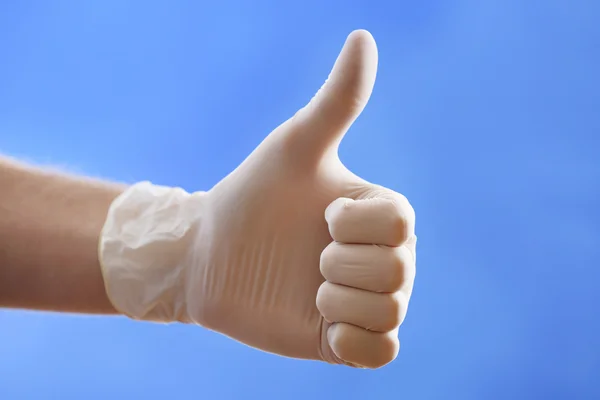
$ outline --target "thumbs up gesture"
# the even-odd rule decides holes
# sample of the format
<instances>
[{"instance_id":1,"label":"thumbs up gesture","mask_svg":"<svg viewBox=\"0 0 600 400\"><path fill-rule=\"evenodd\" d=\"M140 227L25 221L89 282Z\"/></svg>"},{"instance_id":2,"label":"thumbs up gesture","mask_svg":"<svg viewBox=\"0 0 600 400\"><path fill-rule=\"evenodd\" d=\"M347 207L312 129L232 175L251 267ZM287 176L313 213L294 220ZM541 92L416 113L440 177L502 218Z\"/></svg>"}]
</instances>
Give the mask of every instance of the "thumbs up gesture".
<instances>
[{"instance_id":1,"label":"thumbs up gesture","mask_svg":"<svg viewBox=\"0 0 600 400\"><path fill-rule=\"evenodd\" d=\"M327 81L309 103L267 136L242 164L209 191L193 193L143 182L129 188L111 206L100 242L100 257L108 295L116 308L132 318L166 322L194 323L226 335L255 348L285 356L367 368L381 367L394 359L399 351L398 330L405 317L415 275L415 213L404 196L359 178L344 166L338 156L338 147L345 133L366 105L375 81L377 65L377 49L373 37L367 31L355 31L349 36Z\"/></svg>"}]
</instances>

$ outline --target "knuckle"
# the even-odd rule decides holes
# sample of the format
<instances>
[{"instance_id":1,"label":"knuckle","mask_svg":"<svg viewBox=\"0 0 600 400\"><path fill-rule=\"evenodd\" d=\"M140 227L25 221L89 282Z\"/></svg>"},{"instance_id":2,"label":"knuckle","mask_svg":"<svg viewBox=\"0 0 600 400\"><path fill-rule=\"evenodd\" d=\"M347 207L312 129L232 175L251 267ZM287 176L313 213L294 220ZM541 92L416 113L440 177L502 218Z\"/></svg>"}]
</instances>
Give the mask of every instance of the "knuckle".
<instances>
[{"instance_id":1,"label":"knuckle","mask_svg":"<svg viewBox=\"0 0 600 400\"><path fill-rule=\"evenodd\" d=\"M375 347L375 351L372 355L368 367L372 369L377 369L385 366L395 360L399 352L400 344L398 338L393 334L386 334L388 333L380 335L376 338L377 342Z\"/></svg>"},{"instance_id":2,"label":"knuckle","mask_svg":"<svg viewBox=\"0 0 600 400\"><path fill-rule=\"evenodd\" d=\"M410 216L412 212L410 206L407 206L405 201L396 200L391 202L391 206L392 208L391 212L394 219L398 225L406 226L410 221Z\"/></svg>"},{"instance_id":3,"label":"knuckle","mask_svg":"<svg viewBox=\"0 0 600 400\"><path fill-rule=\"evenodd\" d=\"M387 331L391 331L395 329L401 325L403 321L404 317L406 313L406 302L402 293L403 292L397 292L388 296L388 309L386 321L384 327Z\"/></svg>"},{"instance_id":4,"label":"knuckle","mask_svg":"<svg viewBox=\"0 0 600 400\"><path fill-rule=\"evenodd\" d=\"M379 358L380 362L377 368L384 366L395 360L399 352L400 344L398 339L396 335L386 334L381 337L381 348L380 353L381 353Z\"/></svg>"},{"instance_id":5,"label":"knuckle","mask_svg":"<svg viewBox=\"0 0 600 400\"><path fill-rule=\"evenodd\" d=\"M358 340L350 335L340 335L332 347L337 356L347 364L351 366L359 368L378 369L392 362L397 356L399 352L399 341L395 335L391 334L378 334L376 333L366 340ZM356 349L361 347L370 348L369 353L361 352L357 352Z\"/></svg>"},{"instance_id":6,"label":"knuckle","mask_svg":"<svg viewBox=\"0 0 600 400\"><path fill-rule=\"evenodd\" d=\"M402 195L398 194L389 204L392 224L393 224L393 228L394 235L397 235L397 242L401 243L407 240L411 236L414 229L415 219L415 212L414 210L406 198Z\"/></svg>"},{"instance_id":7,"label":"knuckle","mask_svg":"<svg viewBox=\"0 0 600 400\"><path fill-rule=\"evenodd\" d=\"M408 263L406 252L404 247L393 248L393 250L391 253L391 260L388 273L389 275L388 280L390 287L390 291L394 292L400 289L404 284L406 279L406 271Z\"/></svg>"}]
</instances>

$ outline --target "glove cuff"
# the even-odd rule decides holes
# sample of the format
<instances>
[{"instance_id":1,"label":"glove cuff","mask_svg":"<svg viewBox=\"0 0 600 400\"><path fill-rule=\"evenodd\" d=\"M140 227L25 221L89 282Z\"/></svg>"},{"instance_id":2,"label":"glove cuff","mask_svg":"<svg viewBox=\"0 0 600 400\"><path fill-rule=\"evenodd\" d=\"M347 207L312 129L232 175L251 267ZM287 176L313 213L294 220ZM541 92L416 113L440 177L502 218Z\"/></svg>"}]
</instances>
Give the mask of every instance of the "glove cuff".
<instances>
[{"instance_id":1,"label":"glove cuff","mask_svg":"<svg viewBox=\"0 0 600 400\"><path fill-rule=\"evenodd\" d=\"M133 319L160 322L188 321L185 298L185 284L189 255L201 222L202 192L191 194L182 189L156 185L144 180L131 186L115 199L111 205L99 239L98 253L106 290L109 299L117 311Z\"/></svg>"}]
</instances>

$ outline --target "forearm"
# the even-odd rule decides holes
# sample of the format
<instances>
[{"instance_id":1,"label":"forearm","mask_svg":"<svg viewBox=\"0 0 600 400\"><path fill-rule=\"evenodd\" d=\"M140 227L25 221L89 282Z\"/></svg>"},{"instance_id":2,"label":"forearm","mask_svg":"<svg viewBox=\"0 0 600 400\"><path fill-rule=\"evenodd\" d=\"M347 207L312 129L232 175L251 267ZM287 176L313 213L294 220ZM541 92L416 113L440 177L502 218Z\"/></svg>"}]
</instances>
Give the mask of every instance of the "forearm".
<instances>
[{"instance_id":1,"label":"forearm","mask_svg":"<svg viewBox=\"0 0 600 400\"><path fill-rule=\"evenodd\" d=\"M123 185L76 177L35 168L0 158L0 307L101 314L116 313L107 297L98 258L98 240L110 204L124 189Z\"/></svg>"}]
</instances>

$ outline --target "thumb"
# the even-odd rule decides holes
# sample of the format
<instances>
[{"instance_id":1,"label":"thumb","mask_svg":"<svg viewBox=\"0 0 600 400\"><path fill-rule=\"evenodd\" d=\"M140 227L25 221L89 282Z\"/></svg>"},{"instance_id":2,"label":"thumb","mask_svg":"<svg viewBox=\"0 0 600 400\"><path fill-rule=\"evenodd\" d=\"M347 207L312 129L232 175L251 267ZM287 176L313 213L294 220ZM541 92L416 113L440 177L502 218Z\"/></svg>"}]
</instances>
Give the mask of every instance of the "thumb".
<instances>
[{"instance_id":1,"label":"thumb","mask_svg":"<svg viewBox=\"0 0 600 400\"><path fill-rule=\"evenodd\" d=\"M327 80L308 105L299 111L294 118L293 141L298 140L301 147L311 152L323 152L332 147L337 147L346 132L365 107L370 97L375 81L377 69L378 57L376 43L371 34L365 30L356 30L349 35L343 47Z\"/></svg>"}]
</instances>

